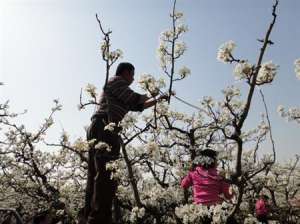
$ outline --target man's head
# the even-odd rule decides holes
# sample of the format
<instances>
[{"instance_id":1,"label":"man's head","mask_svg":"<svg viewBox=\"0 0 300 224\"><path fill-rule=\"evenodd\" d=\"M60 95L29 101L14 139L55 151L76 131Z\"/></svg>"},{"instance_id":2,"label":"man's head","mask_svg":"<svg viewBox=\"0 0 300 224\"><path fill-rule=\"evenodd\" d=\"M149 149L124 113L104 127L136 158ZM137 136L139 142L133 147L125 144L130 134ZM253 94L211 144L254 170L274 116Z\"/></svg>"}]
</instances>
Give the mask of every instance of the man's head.
<instances>
[{"instance_id":1,"label":"man's head","mask_svg":"<svg viewBox=\"0 0 300 224\"><path fill-rule=\"evenodd\" d=\"M119 64L116 70L116 76L121 76L127 81L131 84L134 80L134 70L135 70L134 66L130 63L126 62L123 62Z\"/></svg>"}]
</instances>

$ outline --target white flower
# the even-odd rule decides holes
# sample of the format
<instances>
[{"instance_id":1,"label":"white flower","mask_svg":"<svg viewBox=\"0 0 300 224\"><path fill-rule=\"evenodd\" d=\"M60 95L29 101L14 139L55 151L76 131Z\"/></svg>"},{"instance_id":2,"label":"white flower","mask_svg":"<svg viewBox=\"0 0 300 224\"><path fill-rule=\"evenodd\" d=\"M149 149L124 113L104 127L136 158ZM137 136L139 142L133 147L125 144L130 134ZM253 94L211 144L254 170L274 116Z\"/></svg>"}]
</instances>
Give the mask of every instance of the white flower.
<instances>
[{"instance_id":1,"label":"white flower","mask_svg":"<svg viewBox=\"0 0 300 224\"><path fill-rule=\"evenodd\" d=\"M54 124L54 121L52 117L51 117L49 118L48 118L45 120L46 124L44 124L48 126L46 127L49 127Z\"/></svg>"},{"instance_id":2,"label":"white flower","mask_svg":"<svg viewBox=\"0 0 300 224\"><path fill-rule=\"evenodd\" d=\"M95 145L95 149L102 150L111 151L111 147L107 144L108 143L102 142L101 141Z\"/></svg>"},{"instance_id":3,"label":"white flower","mask_svg":"<svg viewBox=\"0 0 300 224\"><path fill-rule=\"evenodd\" d=\"M265 122L262 122L258 125L259 135L263 136L264 135L268 132L270 128L269 127Z\"/></svg>"},{"instance_id":4,"label":"white flower","mask_svg":"<svg viewBox=\"0 0 300 224\"><path fill-rule=\"evenodd\" d=\"M176 12L172 15L177 19L182 18L183 17L183 13L181 12Z\"/></svg>"},{"instance_id":5,"label":"white flower","mask_svg":"<svg viewBox=\"0 0 300 224\"><path fill-rule=\"evenodd\" d=\"M259 223L257 219L251 215L249 215L246 219L245 217L244 224L258 224Z\"/></svg>"},{"instance_id":6,"label":"white flower","mask_svg":"<svg viewBox=\"0 0 300 224\"><path fill-rule=\"evenodd\" d=\"M63 131L61 135L61 140L65 145L69 140L69 136L66 131Z\"/></svg>"},{"instance_id":7,"label":"white flower","mask_svg":"<svg viewBox=\"0 0 300 224\"><path fill-rule=\"evenodd\" d=\"M78 138L74 143L73 148L74 148L78 151L87 151L89 148L89 143L81 138Z\"/></svg>"},{"instance_id":8,"label":"white flower","mask_svg":"<svg viewBox=\"0 0 300 224\"><path fill-rule=\"evenodd\" d=\"M211 214L212 213L208 210L207 206L205 206L194 204L187 204L180 207L176 207L175 209L175 213L178 218L182 219L183 223L189 224L192 223L201 223L201 220L202 222L204 218L210 218Z\"/></svg>"},{"instance_id":9,"label":"white flower","mask_svg":"<svg viewBox=\"0 0 300 224\"><path fill-rule=\"evenodd\" d=\"M284 111L284 107L281 105L280 104L277 108L277 113L280 113L278 114L283 115Z\"/></svg>"},{"instance_id":10,"label":"white flower","mask_svg":"<svg viewBox=\"0 0 300 224\"><path fill-rule=\"evenodd\" d=\"M291 107L293 108L289 108L288 113L287 111L288 120L297 120L295 121L300 122L300 108L299 108Z\"/></svg>"},{"instance_id":11,"label":"white flower","mask_svg":"<svg viewBox=\"0 0 300 224\"><path fill-rule=\"evenodd\" d=\"M111 61L116 61L117 59L122 57L123 56L123 52L119 49L116 50L111 52L110 51L109 58Z\"/></svg>"},{"instance_id":12,"label":"white flower","mask_svg":"<svg viewBox=\"0 0 300 224\"><path fill-rule=\"evenodd\" d=\"M145 208L140 208L138 212L138 217L141 218L145 215Z\"/></svg>"},{"instance_id":13,"label":"white flower","mask_svg":"<svg viewBox=\"0 0 300 224\"><path fill-rule=\"evenodd\" d=\"M243 211L248 211L249 209L249 203L245 201L240 204L240 209Z\"/></svg>"},{"instance_id":14,"label":"white flower","mask_svg":"<svg viewBox=\"0 0 300 224\"><path fill-rule=\"evenodd\" d=\"M145 146L145 147L150 155L157 160L160 158L160 153L159 146L154 142L148 142Z\"/></svg>"},{"instance_id":15,"label":"white flower","mask_svg":"<svg viewBox=\"0 0 300 224\"><path fill-rule=\"evenodd\" d=\"M180 70L179 68L179 72L178 72L181 77L184 78L189 75L191 74L191 73L190 69L184 66L184 68L183 66Z\"/></svg>"},{"instance_id":16,"label":"white flower","mask_svg":"<svg viewBox=\"0 0 300 224\"><path fill-rule=\"evenodd\" d=\"M104 127L104 130L109 130L107 131L113 132L116 126L116 124L112 122L110 123Z\"/></svg>"},{"instance_id":17,"label":"white flower","mask_svg":"<svg viewBox=\"0 0 300 224\"><path fill-rule=\"evenodd\" d=\"M200 102L204 105L209 105L213 106L215 103L214 99L210 96L204 96L202 102Z\"/></svg>"},{"instance_id":18,"label":"white flower","mask_svg":"<svg viewBox=\"0 0 300 224\"><path fill-rule=\"evenodd\" d=\"M173 37L174 36L174 32L169 30L167 30L161 33L161 38L164 40L171 40Z\"/></svg>"},{"instance_id":19,"label":"white flower","mask_svg":"<svg viewBox=\"0 0 300 224\"><path fill-rule=\"evenodd\" d=\"M127 177L127 175L126 171L127 171L125 163L121 159L117 159L119 160L116 160L106 163L106 170L110 171L110 179L119 180L121 180Z\"/></svg>"},{"instance_id":20,"label":"white flower","mask_svg":"<svg viewBox=\"0 0 300 224\"><path fill-rule=\"evenodd\" d=\"M165 87L165 83L163 78L156 80L152 75L148 74L143 74L145 75L141 75L139 80L138 82L140 86L143 90L147 91L152 94L156 94L161 88Z\"/></svg>"},{"instance_id":21,"label":"white flower","mask_svg":"<svg viewBox=\"0 0 300 224\"><path fill-rule=\"evenodd\" d=\"M295 66L295 70L296 76L299 80L300 78L300 58L296 60L295 60L294 64Z\"/></svg>"},{"instance_id":22,"label":"white flower","mask_svg":"<svg viewBox=\"0 0 300 224\"><path fill-rule=\"evenodd\" d=\"M113 171L117 170L118 168L118 163L115 161L111 162L110 162L106 164L106 170Z\"/></svg>"},{"instance_id":23,"label":"white flower","mask_svg":"<svg viewBox=\"0 0 300 224\"><path fill-rule=\"evenodd\" d=\"M250 63L246 62L239 62L241 63L237 63L235 67L233 72L235 77L235 78L239 80L244 79L250 76L252 72L252 65Z\"/></svg>"},{"instance_id":24,"label":"white flower","mask_svg":"<svg viewBox=\"0 0 300 224\"><path fill-rule=\"evenodd\" d=\"M138 218L142 218L145 214L145 210L144 208L134 207L133 207L131 211L130 217L130 221L134 223L135 222L136 222Z\"/></svg>"},{"instance_id":25,"label":"white flower","mask_svg":"<svg viewBox=\"0 0 300 224\"><path fill-rule=\"evenodd\" d=\"M105 55L106 59L108 54L107 52L108 46L106 42L104 40L101 44L100 48L103 55Z\"/></svg>"},{"instance_id":26,"label":"white flower","mask_svg":"<svg viewBox=\"0 0 300 224\"><path fill-rule=\"evenodd\" d=\"M226 88L227 89L222 90L222 92L225 96L226 97L231 98L235 96L240 96L241 94L240 89L234 86L230 86Z\"/></svg>"},{"instance_id":27,"label":"white flower","mask_svg":"<svg viewBox=\"0 0 300 224\"><path fill-rule=\"evenodd\" d=\"M123 131L125 131L129 129L134 126L134 125L137 121L137 117L136 113L130 113L126 114L126 115L121 122L120 126L121 126Z\"/></svg>"},{"instance_id":28,"label":"white flower","mask_svg":"<svg viewBox=\"0 0 300 224\"><path fill-rule=\"evenodd\" d=\"M259 70L257 77L257 83L260 84L268 83L272 82L277 72L278 66L273 63L271 62L273 61L269 61L262 64L260 69Z\"/></svg>"},{"instance_id":29,"label":"white flower","mask_svg":"<svg viewBox=\"0 0 300 224\"><path fill-rule=\"evenodd\" d=\"M185 25L181 24L177 26L176 29L176 33L179 34L184 33L188 31L188 27Z\"/></svg>"},{"instance_id":30,"label":"white flower","mask_svg":"<svg viewBox=\"0 0 300 224\"><path fill-rule=\"evenodd\" d=\"M187 48L185 43L181 42L182 43L177 43L176 42L174 51L175 55L173 56L177 57L181 55L185 52Z\"/></svg>"},{"instance_id":31,"label":"white flower","mask_svg":"<svg viewBox=\"0 0 300 224\"><path fill-rule=\"evenodd\" d=\"M97 93L96 95L96 87L94 85L90 84L88 84L85 89L86 92L92 97L96 97Z\"/></svg>"},{"instance_id":32,"label":"white flower","mask_svg":"<svg viewBox=\"0 0 300 224\"><path fill-rule=\"evenodd\" d=\"M217 57L218 60L225 63L230 61L232 53L236 45L233 41L229 41L225 43L220 46L218 50Z\"/></svg>"},{"instance_id":33,"label":"white flower","mask_svg":"<svg viewBox=\"0 0 300 224\"><path fill-rule=\"evenodd\" d=\"M164 35L162 36L165 38L161 40L158 50L157 50L160 62L161 67L165 67L169 64L171 60L171 56L169 55L168 48L164 39L166 39L168 39L166 35L165 37ZM170 35L172 34L167 34Z\"/></svg>"}]
</instances>

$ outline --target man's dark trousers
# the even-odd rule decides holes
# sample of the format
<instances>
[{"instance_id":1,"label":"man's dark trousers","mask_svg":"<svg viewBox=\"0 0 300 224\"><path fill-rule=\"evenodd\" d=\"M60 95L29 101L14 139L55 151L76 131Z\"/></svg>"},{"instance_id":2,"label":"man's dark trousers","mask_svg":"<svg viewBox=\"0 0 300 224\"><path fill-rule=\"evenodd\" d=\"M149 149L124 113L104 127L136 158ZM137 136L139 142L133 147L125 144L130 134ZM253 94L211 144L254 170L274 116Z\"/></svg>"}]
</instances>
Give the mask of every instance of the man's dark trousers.
<instances>
[{"instance_id":1,"label":"man's dark trousers","mask_svg":"<svg viewBox=\"0 0 300 224\"><path fill-rule=\"evenodd\" d=\"M117 184L115 181L110 178L111 172L106 170L106 166L107 162L113 161L119 157L120 149L120 138L116 131L112 132L108 130L104 130L104 128L108 123L107 119L105 115L97 115L92 118L92 122L87 131L87 140L91 140L96 139L95 143L91 145L89 151L88 174L85 203L85 216L87 219L87 224L101 224L99 223L108 224L112 224L112 202L116 192ZM111 146L110 152L103 150L99 149L95 149L95 145L100 142L104 142Z\"/></svg>"}]
</instances>

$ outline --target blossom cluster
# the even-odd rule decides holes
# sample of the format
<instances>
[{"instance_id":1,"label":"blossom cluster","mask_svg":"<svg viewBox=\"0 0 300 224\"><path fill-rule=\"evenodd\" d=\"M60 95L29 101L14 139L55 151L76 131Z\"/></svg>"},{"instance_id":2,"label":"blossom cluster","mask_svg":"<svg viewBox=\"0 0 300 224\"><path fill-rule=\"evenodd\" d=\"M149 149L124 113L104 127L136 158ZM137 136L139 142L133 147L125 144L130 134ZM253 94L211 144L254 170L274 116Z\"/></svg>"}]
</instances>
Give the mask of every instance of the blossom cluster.
<instances>
[{"instance_id":1,"label":"blossom cluster","mask_svg":"<svg viewBox=\"0 0 300 224\"><path fill-rule=\"evenodd\" d=\"M145 214L145 208L133 207L131 211L130 220L130 222L134 223L139 219L143 218L143 217Z\"/></svg>"},{"instance_id":2,"label":"blossom cluster","mask_svg":"<svg viewBox=\"0 0 300 224\"><path fill-rule=\"evenodd\" d=\"M262 64L260 69L259 70L257 77L257 84L261 84L270 83L272 82L277 73L278 65L276 65L271 61L269 61Z\"/></svg>"},{"instance_id":3,"label":"blossom cluster","mask_svg":"<svg viewBox=\"0 0 300 224\"><path fill-rule=\"evenodd\" d=\"M287 118L288 121L297 121L295 122L300 123L300 108L292 107L286 110L282 105L279 105L277 109L277 111L281 117L286 118Z\"/></svg>"},{"instance_id":4,"label":"blossom cluster","mask_svg":"<svg viewBox=\"0 0 300 224\"><path fill-rule=\"evenodd\" d=\"M111 145L110 147L107 143L100 141L95 145L95 149L99 150L100 151L111 151Z\"/></svg>"},{"instance_id":5,"label":"blossom cluster","mask_svg":"<svg viewBox=\"0 0 300 224\"><path fill-rule=\"evenodd\" d=\"M223 44L219 47L217 55L217 59L222 62L227 63L231 61L232 59L232 53L236 46L236 45L233 41L229 41Z\"/></svg>"},{"instance_id":6,"label":"blossom cluster","mask_svg":"<svg viewBox=\"0 0 300 224\"><path fill-rule=\"evenodd\" d=\"M245 61L243 61L238 63L237 63L235 67L233 72L236 79L239 80L251 78L249 77L252 75L253 71L253 65Z\"/></svg>"},{"instance_id":7,"label":"blossom cluster","mask_svg":"<svg viewBox=\"0 0 300 224\"><path fill-rule=\"evenodd\" d=\"M159 147L155 142L152 141L148 142L145 146L145 147L150 155L154 158L159 159L160 157L160 151Z\"/></svg>"},{"instance_id":8,"label":"blossom cluster","mask_svg":"<svg viewBox=\"0 0 300 224\"><path fill-rule=\"evenodd\" d=\"M116 127L116 123L110 122L112 123L110 123L104 127L104 130L109 130L107 131L113 132L114 131Z\"/></svg>"},{"instance_id":9,"label":"blossom cluster","mask_svg":"<svg viewBox=\"0 0 300 224\"><path fill-rule=\"evenodd\" d=\"M117 60L123 56L123 52L119 49L117 49L113 51L109 51L109 47L107 42L105 41L103 42L102 43L100 48L101 50L102 55L104 59L104 60L108 60L110 64L114 63Z\"/></svg>"},{"instance_id":10,"label":"blossom cluster","mask_svg":"<svg viewBox=\"0 0 300 224\"><path fill-rule=\"evenodd\" d=\"M96 98L97 94L96 92L97 88L93 85L92 84L88 84L85 89L85 90L92 98Z\"/></svg>"},{"instance_id":11,"label":"blossom cluster","mask_svg":"<svg viewBox=\"0 0 300 224\"><path fill-rule=\"evenodd\" d=\"M116 180L121 180L121 179L126 177L126 171L127 173L126 166L123 160L119 159L118 160L112 161L106 164L106 170L110 171L111 173L109 174L111 174L110 178Z\"/></svg>"},{"instance_id":12,"label":"blossom cluster","mask_svg":"<svg viewBox=\"0 0 300 224\"><path fill-rule=\"evenodd\" d=\"M191 73L190 69L185 66L183 66L183 67L179 69L178 74L182 77L180 78L184 78L191 74Z\"/></svg>"},{"instance_id":13,"label":"blossom cluster","mask_svg":"<svg viewBox=\"0 0 300 224\"><path fill-rule=\"evenodd\" d=\"M172 13L171 15L174 25L174 27L165 31L161 33L160 37L160 41L158 50L158 54L161 66L166 73L167 71L167 67L169 66L173 66L172 60L173 61L174 61L181 57L187 49L186 44L182 41L179 40L182 35L188 31L188 27L181 22L180 22L183 16L183 13L175 11L173 15ZM181 69L178 72L182 79L183 78L187 76L190 72L185 67Z\"/></svg>"},{"instance_id":14,"label":"blossom cluster","mask_svg":"<svg viewBox=\"0 0 300 224\"><path fill-rule=\"evenodd\" d=\"M207 222L211 219L211 223L215 224L219 224L226 223L226 221L230 213L230 208L231 210L232 206L224 202L224 203L217 205L208 207L206 206L195 204L188 204L178 207L175 208L175 213L177 217L181 219L184 224L189 224Z\"/></svg>"},{"instance_id":15,"label":"blossom cluster","mask_svg":"<svg viewBox=\"0 0 300 224\"><path fill-rule=\"evenodd\" d=\"M295 71L296 75L298 78L299 80L300 78L300 58L296 60L295 61L294 63L295 67Z\"/></svg>"},{"instance_id":16,"label":"blossom cluster","mask_svg":"<svg viewBox=\"0 0 300 224\"><path fill-rule=\"evenodd\" d=\"M181 219L184 224L187 224L200 223L205 220L209 220L211 217L211 213L207 206L203 206L195 204L187 204L180 207L176 207L175 209L175 213L177 217Z\"/></svg>"},{"instance_id":17,"label":"blossom cluster","mask_svg":"<svg viewBox=\"0 0 300 224\"><path fill-rule=\"evenodd\" d=\"M148 92L151 96L153 95L157 95L159 92L159 90L165 87L165 83L164 79L161 78L157 80L151 75L149 74L144 74L143 76L142 74L138 82L140 87L144 90Z\"/></svg>"}]
</instances>

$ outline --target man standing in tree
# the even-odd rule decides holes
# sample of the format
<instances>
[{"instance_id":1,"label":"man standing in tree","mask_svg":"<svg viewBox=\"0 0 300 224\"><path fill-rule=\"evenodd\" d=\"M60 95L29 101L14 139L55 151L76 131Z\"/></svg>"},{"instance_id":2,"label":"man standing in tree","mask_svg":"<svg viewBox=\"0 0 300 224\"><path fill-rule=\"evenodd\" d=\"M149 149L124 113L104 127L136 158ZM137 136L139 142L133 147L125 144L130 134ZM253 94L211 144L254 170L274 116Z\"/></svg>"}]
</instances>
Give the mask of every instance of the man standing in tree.
<instances>
[{"instance_id":1,"label":"man standing in tree","mask_svg":"<svg viewBox=\"0 0 300 224\"><path fill-rule=\"evenodd\" d=\"M150 98L145 95L138 94L128 87L134 82L134 66L129 63L120 63L117 68L115 76L109 79L104 88L97 111L95 113L91 118L92 122L87 131L87 140L96 140L90 148L89 152L88 173L88 177L86 190L85 207L84 215L87 220L87 224L112 224L112 202L116 191L117 185L115 181L110 179L110 171L106 170L106 164L118 158L120 153L120 144L121 140L118 134L118 125L124 117L129 111L141 111L154 105L161 99L167 99L168 97L164 95L154 98ZM99 141L102 146L101 141L109 145L110 149L97 149L99 146ZM105 127L113 122L114 131L109 130Z\"/></svg>"}]
</instances>

